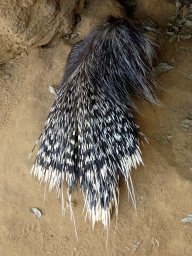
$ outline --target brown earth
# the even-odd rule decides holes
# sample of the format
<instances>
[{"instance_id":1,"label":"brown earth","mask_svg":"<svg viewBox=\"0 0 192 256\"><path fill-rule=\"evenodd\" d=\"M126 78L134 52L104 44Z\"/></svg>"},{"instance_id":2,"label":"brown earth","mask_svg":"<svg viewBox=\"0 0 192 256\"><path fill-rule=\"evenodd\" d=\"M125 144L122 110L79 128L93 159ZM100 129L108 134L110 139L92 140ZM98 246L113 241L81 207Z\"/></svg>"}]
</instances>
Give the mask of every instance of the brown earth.
<instances>
[{"instance_id":1,"label":"brown earth","mask_svg":"<svg viewBox=\"0 0 192 256\"><path fill-rule=\"evenodd\" d=\"M76 22L78 22L78 17L81 13L84 8L85 0L13 0L0 0L0 46L1 44L0 53L0 62L8 60L16 54L24 51L28 48L46 44L54 37L60 35L65 35L72 32L74 28Z\"/></svg>"},{"instance_id":2,"label":"brown earth","mask_svg":"<svg viewBox=\"0 0 192 256\"><path fill-rule=\"evenodd\" d=\"M73 192L73 199L77 203L73 210L74 212L79 241L77 243L74 228L69 211L63 217L61 211L61 200L57 198L56 192L46 193L45 203L43 204L45 186L29 175L35 156L36 151L28 161L28 156L43 128L45 121L55 97L49 90L49 85L59 86L68 54L73 44L78 40L83 37L110 12L118 15L122 10L115 1L93 1L86 9L82 17L81 23L77 30L83 33L73 39L55 39L46 46L33 48L7 62L0 66L0 105L1 109L0 124L0 164L1 168L0 191L0 255L6 256L59 255L135 255L142 256L155 255L178 256L184 255L190 256L192 249L191 238L192 224L184 224L180 221L192 212L192 205L191 201L192 191L192 130L182 127L181 122L186 119L192 120L192 80L184 74L191 76L192 72L192 54L191 41L184 41L169 43L165 42L159 51L158 62L166 62L177 68L159 76L157 81L163 90L158 94L162 104L158 109L146 103L140 103L141 115L137 117L141 130L149 139L149 144L145 143L142 149L144 166L140 166L137 170L133 170L132 177L137 199L137 216L135 212L132 203L128 202L126 186L122 180L120 187L120 194L119 215L116 227L116 220L112 218L108 239L108 245L106 249L107 232L103 228L103 224L97 223L93 232L89 219L85 222L82 214L83 200L81 193ZM42 212L42 218L36 218L30 211L30 207L38 207ZM163 17L159 16L164 22L171 13L162 7ZM157 1L159 6L163 4L167 1ZM137 9L137 13L141 13L141 9ZM156 13L154 8L154 18Z\"/></svg>"}]
</instances>

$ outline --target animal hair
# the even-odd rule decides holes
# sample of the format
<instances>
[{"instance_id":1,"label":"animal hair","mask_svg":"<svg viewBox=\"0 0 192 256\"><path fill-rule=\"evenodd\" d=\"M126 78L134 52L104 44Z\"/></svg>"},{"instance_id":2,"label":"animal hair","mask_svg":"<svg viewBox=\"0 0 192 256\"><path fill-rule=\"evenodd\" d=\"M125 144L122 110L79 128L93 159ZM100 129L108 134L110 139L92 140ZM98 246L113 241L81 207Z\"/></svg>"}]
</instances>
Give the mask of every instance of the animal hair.
<instances>
[{"instance_id":1,"label":"animal hair","mask_svg":"<svg viewBox=\"0 0 192 256\"><path fill-rule=\"evenodd\" d=\"M75 45L68 56L64 77L60 89L57 93L55 101L51 109L40 137L40 145L35 162L30 172L41 181L49 184L49 190L56 188L58 194L62 192L63 207L63 182L67 183L67 194L71 205L71 196L72 190L77 188L78 181L85 200L85 207L94 227L95 223L100 219L103 223L105 228L109 229L111 208L114 204L116 217L118 216L119 193L119 182L120 178L124 179L128 189L128 193L136 210L136 201L131 176L131 169L136 167L142 162L140 146L140 142L145 139L133 115L136 109L135 97L157 105L157 99L151 85L154 81L154 76L152 70L152 63L154 55L154 43L148 32L155 31L144 22L135 22L125 19L110 17L92 31L82 40ZM71 206L72 217L74 218Z\"/></svg>"}]
</instances>

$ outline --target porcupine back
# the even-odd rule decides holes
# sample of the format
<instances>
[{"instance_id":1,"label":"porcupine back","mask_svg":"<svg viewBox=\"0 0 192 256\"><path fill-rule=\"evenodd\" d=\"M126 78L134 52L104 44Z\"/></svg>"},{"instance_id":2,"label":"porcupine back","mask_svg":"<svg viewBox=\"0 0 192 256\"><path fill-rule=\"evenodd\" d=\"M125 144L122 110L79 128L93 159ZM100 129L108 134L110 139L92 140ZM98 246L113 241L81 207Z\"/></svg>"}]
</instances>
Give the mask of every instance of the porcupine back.
<instances>
[{"instance_id":1,"label":"porcupine back","mask_svg":"<svg viewBox=\"0 0 192 256\"><path fill-rule=\"evenodd\" d=\"M133 112L136 108L134 101L135 96L153 103L157 102L156 97L150 85L154 80L152 71L153 43L146 32L153 30L144 23L134 22L110 17L101 25L88 34L85 38L74 46L68 57L64 76L60 90L57 92L56 99L51 110L40 138L40 147L34 164L31 173L41 181L49 184L49 190L56 188L58 194L62 191L62 203L64 207L63 190L63 182L67 183L67 192L70 204L71 213L74 218L71 206L71 192L80 182L80 189L84 196L87 213L91 219L93 228L97 220L101 220L108 230L110 222L110 209L114 204L116 216L118 215L119 180L122 176L127 184L128 192L136 209L135 195L131 178L131 167L135 168L142 162L139 144L144 135L140 132L139 128L133 116Z\"/></svg>"}]
</instances>

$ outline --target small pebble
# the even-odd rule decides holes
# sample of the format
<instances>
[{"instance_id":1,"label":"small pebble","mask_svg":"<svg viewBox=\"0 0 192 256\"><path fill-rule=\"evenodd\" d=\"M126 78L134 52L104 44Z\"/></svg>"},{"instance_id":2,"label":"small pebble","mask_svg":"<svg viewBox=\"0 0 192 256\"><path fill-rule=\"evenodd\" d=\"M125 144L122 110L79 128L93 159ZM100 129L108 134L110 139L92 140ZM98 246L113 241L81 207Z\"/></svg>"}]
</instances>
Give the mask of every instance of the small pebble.
<instances>
[{"instance_id":1,"label":"small pebble","mask_svg":"<svg viewBox=\"0 0 192 256\"><path fill-rule=\"evenodd\" d=\"M138 244L133 245L133 253L137 250L140 244L140 242L136 243Z\"/></svg>"},{"instance_id":2,"label":"small pebble","mask_svg":"<svg viewBox=\"0 0 192 256\"><path fill-rule=\"evenodd\" d=\"M5 77L5 79L8 79L12 76L10 74L6 74Z\"/></svg>"},{"instance_id":3,"label":"small pebble","mask_svg":"<svg viewBox=\"0 0 192 256\"><path fill-rule=\"evenodd\" d=\"M187 129L192 129L192 120L188 119L183 120L180 124L181 126Z\"/></svg>"},{"instance_id":4,"label":"small pebble","mask_svg":"<svg viewBox=\"0 0 192 256\"><path fill-rule=\"evenodd\" d=\"M41 212L38 208L34 207L35 208L31 208L30 211L31 212L38 218L40 218L42 214L41 213Z\"/></svg>"},{"instance_id":5,"label":"small pebble","mask_svg":"<svg viewBox=\"0 0 192 256\"><path fill-rule=\"evenodd\" d=\"M50 93L52 93L56 95L56 94L58 90L54 87L51 85L49 85L49 89Z\"/></svg>"},{"instance_id":6,"label":"small pebble","mask_svg":"<svg viewBox=\"0 0 192 256\"><path fill-rule=\"evenodd\" d=\"M187 214L189 215L184 219L181 220L182 223L192 223L192 215L191 214Z\"/></svg>"}]
</instances>

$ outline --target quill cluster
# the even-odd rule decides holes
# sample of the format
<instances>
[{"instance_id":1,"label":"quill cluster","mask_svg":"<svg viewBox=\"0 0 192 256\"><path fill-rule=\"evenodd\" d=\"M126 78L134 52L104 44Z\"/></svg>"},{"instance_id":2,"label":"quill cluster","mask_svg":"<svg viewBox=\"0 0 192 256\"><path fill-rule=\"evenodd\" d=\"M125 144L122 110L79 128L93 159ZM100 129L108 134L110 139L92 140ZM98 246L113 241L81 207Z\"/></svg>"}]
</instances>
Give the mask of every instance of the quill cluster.
<instances>
[{"instance_id":1,"label":"quill cluster","mask_svg":"<svg viewBox=\"0 0 192 256\"><path fill-rule=\"evenodd\" d=\"M60 89L57 93L55 101L46 122L40 138L40 146L31 173L41 181L49 184L49 190L56 188L57 192L62 194L63 209L64 209L63 182L67 183L67 194L71 205L71 191L76 188L79 181L81 192L83 193L88 216L92 219L93 228L96 221L101 220L106 228L109 229L111 208L114 204L116 216L118 215L119 181L121 177L126 181L128 192L136 209L135 195L131 178L131 171L132 167L136 168L142 161L141 157L140 142L144 136L141 132L137 123L133 116L134 110L137 110L134 100L135 96L156 104L157 100L153 90L150 85L154 80L152 69L152 62L154 54L153 42L147 33L154 30L145 23L109 17L105 22L91 32L81 41L74 46L68 57L65 73ZM73 218L72 208L70 207Z\"/></svg>"}]
</instances>

